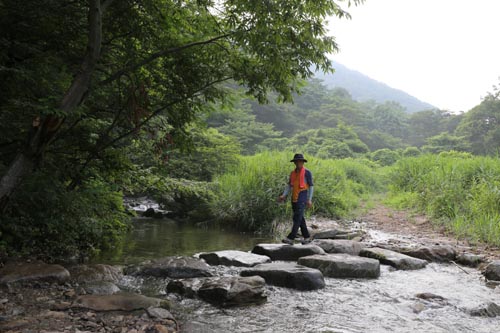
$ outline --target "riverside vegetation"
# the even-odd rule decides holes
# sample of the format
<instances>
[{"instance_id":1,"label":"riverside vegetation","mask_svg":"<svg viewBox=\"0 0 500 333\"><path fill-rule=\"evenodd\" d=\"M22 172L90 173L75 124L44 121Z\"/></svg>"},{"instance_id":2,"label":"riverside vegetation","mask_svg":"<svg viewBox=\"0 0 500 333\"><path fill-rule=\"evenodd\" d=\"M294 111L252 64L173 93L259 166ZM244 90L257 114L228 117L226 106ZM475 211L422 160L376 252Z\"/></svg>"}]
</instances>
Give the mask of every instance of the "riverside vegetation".
<instances>
[{"instance_id":1,"label":"riverside vegetation","mask_svg":"<svg viewBox=\"0 0 500 333\"><path fill-rule=\"evenodd\" d=\"M316 182L314 206L308 213L338 219L353 218L358 207L375 195L388 192L387 202L400 208L420 210L461 237L496 244L500 243L498 200L499 172L497 150L500 145L500 91L495 87L474 109L456 114L441 109L409 113L396 102L355 101L345 88L329 89L314 77L314 70L333 71L331 61L325 56L338 49L334 39L326 35L325 17L350 17L338 3L359 5L364 1L306 1L268 2L261 6L249 6L247 1L186 1L185 7L172 0L124 1L6 1L1 3L0 26L5 35L0 53L0 177L0 261L9 256L37 257L49 261L71 258L85 259L117 244L130 227L131 213L123 208L123 197L151 196L181 221L199 222L270 234L290 216L289 205L278 205L275 200L282 190L292 166L288 161L295 151L306 154Z\"/></svg>"}]
</instances>

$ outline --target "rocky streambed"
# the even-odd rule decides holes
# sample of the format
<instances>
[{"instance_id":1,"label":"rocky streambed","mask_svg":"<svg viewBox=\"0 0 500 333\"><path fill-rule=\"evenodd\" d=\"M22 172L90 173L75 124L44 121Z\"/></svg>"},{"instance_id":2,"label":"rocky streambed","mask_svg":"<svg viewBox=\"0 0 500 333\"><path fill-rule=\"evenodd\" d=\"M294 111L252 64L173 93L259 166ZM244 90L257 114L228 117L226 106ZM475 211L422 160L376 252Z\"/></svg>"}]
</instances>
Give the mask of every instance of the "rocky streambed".
<instances>
[{"instance_id":1,"label":"rocky streambed","mask_svg":"<svg viewBox=\"0 0 500 333\"><path fill-rule=\"evenodd\" d=\"M256 244L250 251L223 250L201 253L191 256L170 256L125 266L99 264L62 266L35 262L7 262L0 270L0 332L385 332L389 331L406 332L495 332L500 324L500 289L495 281L500 281L500 261L470 253L449 244L422 244L404 240L395 243L393 235L359 228L349 230L329 229L316 232L313 243L306 245L290 245L271 243Z\"/></svg>"}]
</instances>

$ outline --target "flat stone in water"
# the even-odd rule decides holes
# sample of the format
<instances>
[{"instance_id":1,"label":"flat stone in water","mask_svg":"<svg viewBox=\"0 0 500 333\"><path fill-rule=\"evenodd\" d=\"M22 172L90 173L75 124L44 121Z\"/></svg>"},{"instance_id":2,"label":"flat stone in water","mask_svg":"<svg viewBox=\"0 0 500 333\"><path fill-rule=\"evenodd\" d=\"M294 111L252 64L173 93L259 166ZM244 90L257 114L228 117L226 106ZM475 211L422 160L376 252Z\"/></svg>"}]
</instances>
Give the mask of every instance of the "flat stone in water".
<instances>
[{"instance_id":1,"label":"flat stone in water","mask_svg":"<svg viewBox=\"0 0 500 333\"><path fill-rule=\"evenodd\" d=\"M322 272L324 276L338 278L378 278L380 275L380 264L378 260L369 258L365 258L342 253L338 254L315 255L303 257L298 260L298 263L305 266L318 269Z\"/></svg>"},{"instance_id":2,"label":"flat stone in water","mask_svg":"<svg viewBox=\"0 0 500 333\"><path fill-rule=\"evenodd\" d=\"M202 253L198 256L204 260L210 265L223 265L228 266L251 267L260 264L266 263L272 260L267 256L251 253L241 251L229 250L224 251L210 252L206 253Z\"/></svg>"},{"instance_id":3,"label":"flat stone in water","mask_svg":"<svg viewBox=\"0 0 500 333\"><path fill-rule=\"evenodd\" d=\"M325 284L321 271L293 263L271 263L267 264L261 264L249 269L243 270L240 274L243 276L250 276L257 275L263 277L268 284L301 290L314 290L324 288Z\"/></svg>"},{"instance_id":4,"label":"flat stone in water","mask_svg":"<svg viewBox=\"0 0 500 333\"><path fill-rule=\"evenodd\" d=\"M436 246L426 247L422 247L412 250L402 251L401 253L412 257L433 262L449 262L454 261L456 257L456 253L455 249L451 246L447 245L438 245Z\"/></svg>"},{"instance_id":5,"label":"flat stone in water","mask_svg":"<svg viewBox=\"0 0 500 333\"><path fill-rule=\"evenodd\" d=\"M9 263L0 269L0 284L3 284L17 282L29 282L38 281L62 283L66 282L70 277L70 273L63 266L43 263L44 262L33 262L31 263Z\"/></svg>"},{"instance_id":6,"label":"flat stone in water","mask_svg":"<svg viewBox=\"0 0 500 333\"><path fill-rule=\"evenodd\" d=\"M317 254L325 254L325 251L317 245L310 244L304 245L273 244L258 244L253 248L252 253L267 256L272 260L295 261L302 257Z\"/></svg>"},{"instance_id":7,"label":"flat stone in water","mask_svg":"<svg viewBox=\"0 0 500 333\"><path fill-rule=\"evenodd\" d=\"M79 296L72 305L73 308L84 308L96 311L132 311L142 309L146 309L150 307L157 307L161 304L162 300L137 294L127 293L120 293L122 294L108 295L87 295Z\"/></svg>"},{"instance_id":8,"label":"flat stone in water","mask_svg":"<svg viewBox=\"0 0 500 333\"><path fill-rule=\"evenodd\" d=\"M496 281L500 281L500 260L496 260L489 263L484 272L486 279Z\"/></svg>"},{"instance_id":9,"label":"flat stone in water","mask_svg":"<svg viewBox=\"0 0 500 333\"><path fill-rule=\"evenodd\" d=\"M314 240L314 244L320 247L327 253L344 253L354 255L358 255L363 248L362 244L358 242L350 240L338 239L320 239Z\"/></svg>"},{"instance_id":10,"label":"flat stone in water","mask_svg":"<svg viewBox=\"0 0 500 333\"><path fill-rule=\"evenodd\" d=\"M477 255L470 253L464 253L457 256L456 261L460 264L471 267L476 267L483 262L484 262L484 257L479 255Z\"/></svg>"},{"instance_id":11,"label":"flat stone in water","mask_svg":"<svg viewBox=\"0 0 500 333\"><path fill-rule=\"evenodd\" d=\"M215 305L227 307L232 306L240 306L256 304L261 304L267 300L267 295L265 289L265 280L259 276L250 276L246 277L219 277L192 279L182 279L169 282L167 287L167 291L177 293L187 297L199 297L204 300Z\"/></svg>"},{"instance_id":12,"label":"flat stone in water","mask_svg":"<svg viewBox=\"0 0 500 333\"><path fill-rule=\"evenodd\" d=\"M139 265L132 274L139 275L159 277L164 278L168 277L173 278L182 278L205 277L209 277L213 274L209 271L210 267L204 261L190 257L167 257L155 260L153 262Z\"/></svg>"},{"instance_id":13,"label":"flat stone in water","mask_svg":"<svg viewBox=\"0 0 500 333\"><path fill-rule=\"evenodd\" d=\"M400 253L385 249L379 248L365 248L360 252L360 256L370 258L377 259L383 264L389 265L397 269L406 270L412 270L424 268L428 263L426 260L411 257Z\"/></svg>"}]
</instances>

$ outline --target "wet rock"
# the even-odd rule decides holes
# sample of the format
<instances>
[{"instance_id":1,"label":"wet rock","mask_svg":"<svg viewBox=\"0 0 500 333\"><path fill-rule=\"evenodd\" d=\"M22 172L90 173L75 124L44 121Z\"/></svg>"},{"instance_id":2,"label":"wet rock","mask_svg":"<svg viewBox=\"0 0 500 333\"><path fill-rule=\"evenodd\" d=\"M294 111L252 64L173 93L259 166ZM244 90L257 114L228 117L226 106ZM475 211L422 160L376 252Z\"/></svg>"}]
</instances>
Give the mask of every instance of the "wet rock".
<instances>
[{"instance_id":1,"label":"wet rock","mask_svg":"<svg viewBox=\"0 0 500 333\"><path fill-rule=\"evenodd\" d=\"M101 295L111 295L120 292L120 288L115 285L114 283L107 281L100 281L102 282L95 281L97 282L92 282L84 284L81 288L85 291L86 294Z\"/></svg>"},{"instance_id":2,"label":"wet rock","mask_svg":"<svg viewBox=\"0 0 500 333\"><path fill-rule=\"evenodd\" d=\"M140 309L146 309L150 307L158 307L161 303L161 299L152 298L137 294L125 293L110 295L84 295L77 298L71 307L76 308L84 308L96 311L132 311Z\"/></svg>"},{"instance_id":3,"label":"wet rock","mask_svg":"<svg viewBox=\"0 0 500 333\"><path fill-rule=\"evenodd\" d=\"M360 256L370 258L377 259L383 264L389 265L397 269L408 270L420 269L425 267L429 263L425 260L420 259L411 257L397 252L380 248L366 248L360 251Z\"/></svg>"},{"instance_id":4,"label":"wet rock","mask_svg":"<svg viewBox=\"0 0 500 333\"><path fill-rule=\"evenodd\" d=\"M48 264L41 262L33 262L31 263L9 263L0 269L0 284L3 284L17 282L28 282L39 281L61 283L65 282L70 278L70 273L63 266Z\"/></svg>"},{"instance_id":5,"label":"wet rock","mask_svg":"<svg viewBox=\"0 0 500 333\"><path fill-rule=\"evenodd\" d=\"M322 272L324 276L338 278L376 278L380 276L380 264L378 260L369 258L365 258L342 253L338 254L315 255L303 257L298 260L298 264L309 267L318 269Z\"/></svg>"},{"instance_id":6,"label":"wet rock","mask_svg":"<svg viewBox=\"0 0 500 333\"><path fill-rule=\"evenodd\" d=\"M447 245L438 245L440 246L425 247L421 247L416 249L404 251L400 252L411 257L417 258L431 262L447 262L454 261L456 257L456 253L455 249L451 246Z\"/></svg>"},{"instance_id":7,"label":"wet rock","mask_svg":"<svg viewBox=\"0 0 500 333\"><path fill-rule=\"evenodd\" d=\"M421 293L414 295L418 298L426 300L433 300L444 301L445 299L444 297L431 293Z\"/></svg>"},{"instance_id":8,"label":"wet rock","mask_svg":"<svg viewBox=\"0 0 500 333\"><path fill-rule=\"evenodd\" d=\"M72 280L79 283L86 283L98 281L118 282L123 276L122 268L120 267L101 264L96 264L92 265L79 265L68 267L68 271L70 272Z\"/></svg>"},{"instance_id":9,"label":"wet rock","mask_svg":"<svg viewBox=\"0 0 500 333\"><path fill-rule=\"evenodd\" d=\"M265 280L259 276L250 276L246 277L225 277L193 279L185 279L170 281L167 287L167 291L178 293L187 297L198 297L210 303L220 306L240 306L256 304L261 304L267 300L267 296L265 290Z\"/></svg>"},{"instance_id":10,"label":"wet rock","mask_svg":"<svg viewBox=\"0 0 500 333\"><path fill-rule=\"evenodd\" d=\"M154 208L149 208L141 215L144 217L154 217L155 213L155 212Z\"/></svg>"},{"instance_id":11,"label":"wet rock","mask_svg":"<svg viewBox=\"0 0 500 333\"><path fill-rule=\"evenodd\" d=\"M469 253L464 253L457 256L456 261L460 264L471 267L476 267L483 262L484 262L484 257L482 256Z\"/></svg>"},{"instance_id":12,"label":"wet rock","mask_svg":"<svg viewBox=\"0 0 500 333\"><path fill-rule=\"evenodd\" d=\"M210 266L201 260L190 257L166 257L164 258L158 259L150 263L139 265L134 273L134 274L139 275L151 276L164 278L168 277L173 278L183 278L206 277L212 276L212 274L209 270Z\"/></svg>"},{"instance_id":13,"label":"wet rock","mask_svg":"<svg viewBox=\"0 0 500 333\"><path fill-rule=\"evenodd\" d=\"M251 253L240 251L227 250L225 251L221 251L206 253L202 253L198 256L204 260L210 265L240 266L241 267L251 267L260 264L266 263L272 260L267 256Z\"/></svg>"},{"instance_id":14,"label":"wet rock","mask_svg":"<svg viewBox=\"0 0 500 333\"><path fill-rule=\"evenodd\" d=\"M268 284L290 288L301 290L313 290L323 288L325 285L323 275L319 270L292 263L270 263L266 264L261 264L249 269L243 270L241 273L242 276L248 276L257 275L263 277Z\"/></svg>"},{"instance_id":15,"label":"wet rock","mask_svg":"<svg viewBox=\"0 0 500 333\"><path fill-rule=\"evenodd\" d=\"M334 229L330 229L332 230L328 230L316 233L313 236L314 239L345 239L350 240L354 238L359 237L363 235L363 232L359 231L349 231Z\"/></svg>"},{"instance_id":16,"label":"wet rock","mask_svg":"<svg viewBox=\"0 0 500 333\"><path fill-rule=\"evenodd\" d=\"M273 260L295 261L302 257L317 254L325 254L324 250L318 246L313 244L301 245L275 244L258 244L253 248L252 253L267 256Z\"/></svg>"},{"instance_id":17,"label":"wet rock","mask_svg":"<svg viewBox=\"0 0 500 333\"><path fill-rule=\"evenodd\" d=\"M181 328L182 333L183 332L196 333L218 333L220 332L208 326L210 324L193 321L190 321L185 323L184 323Z\"/></svg>"},{"instance_id":18,"label":"wet rock","mask_svg":"<svg viewBox=\"0 0 500 333\"><path fill-rule=\"evenodd\" d=\"M486 279L496 281L500 281L500 260L496 260L489 263L484 272Z\"/></svg>"},{"instance_id":19,"label":"wet rock","mask_svg":"<svg viewBox=\"0 0 500 333\"><path fill-rule=\"evenodd\" d=\"M484 306L482 306L476 309L471 310L470 313L472 316L487 317L495 317L500 316L500 306L495 303L492 302Z\"/></svg>"},{"instance_id":20,"label":"wet rock","mask_svg":"<svg viewBox=\"0 0 500 333\"><path fill-rule=\"evenodd\" d=\"M171 313L167 310L162 308L155 307L151 307L146 310L147 313L151 318L162 319L174 320L174 318Z\"/></svg>"},{"instance_id":21,"label":"wet rock","mask_svg":"<svg viewBox=\"0 0 500 333\"><path fill-rule=\"evenodd\" d=\"M319 239L314 241L314 245L321 247L326 253L344 253L354 255L358 255L364 246L360 243L355 241L339 239L340 240L328 239Z\"/></svg>"},{"instance_id":22,"label":"wet rock","mask_svg":"<svg viewBox=\"0 0 500 333\"><path fill-rule=\"evenodd\" d=\"M198 291L198 296L202 299L213 304L226 307L229 306L240 306L256 304L260 304L267 301L267 296L265 290L265 280L259 276L249 276L247 277L224 277L216 279L210 279L203 284Z\"/></svg>"},{"instance_id":23,"label":"wet rock","mask_svg":"<svg viewBox=\"0 0 500 333\"><path fill-rule=\"evenodd\" d=\"M175 293L191 298L195 298L199 289L203 284L207 278L193 278L191 279L183 279L173 280L168 283L167 288L167 292L171 293Z\"/></svg>"}]
</instances>

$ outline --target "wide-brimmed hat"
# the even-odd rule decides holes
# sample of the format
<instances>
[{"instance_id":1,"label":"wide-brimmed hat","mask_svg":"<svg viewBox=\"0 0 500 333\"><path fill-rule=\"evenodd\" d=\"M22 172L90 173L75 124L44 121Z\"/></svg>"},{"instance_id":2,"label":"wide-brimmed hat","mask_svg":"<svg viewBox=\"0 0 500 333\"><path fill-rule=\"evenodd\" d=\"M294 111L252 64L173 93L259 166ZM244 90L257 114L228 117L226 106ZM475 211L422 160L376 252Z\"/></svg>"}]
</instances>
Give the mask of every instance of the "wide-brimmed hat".
<instances>
[{"instance_id":1,"label":"wide-brimmed hat","mask_svg":"<svg viewBox=\"0 0 500 333\"><path fill-rule=\"evenodd\" d=\"M301 160L305 162L307 162L307 161L302 154L295 154L292 160L290 160L290 162L294 162L300 160Z\"/></svg>"}]
</instances>

